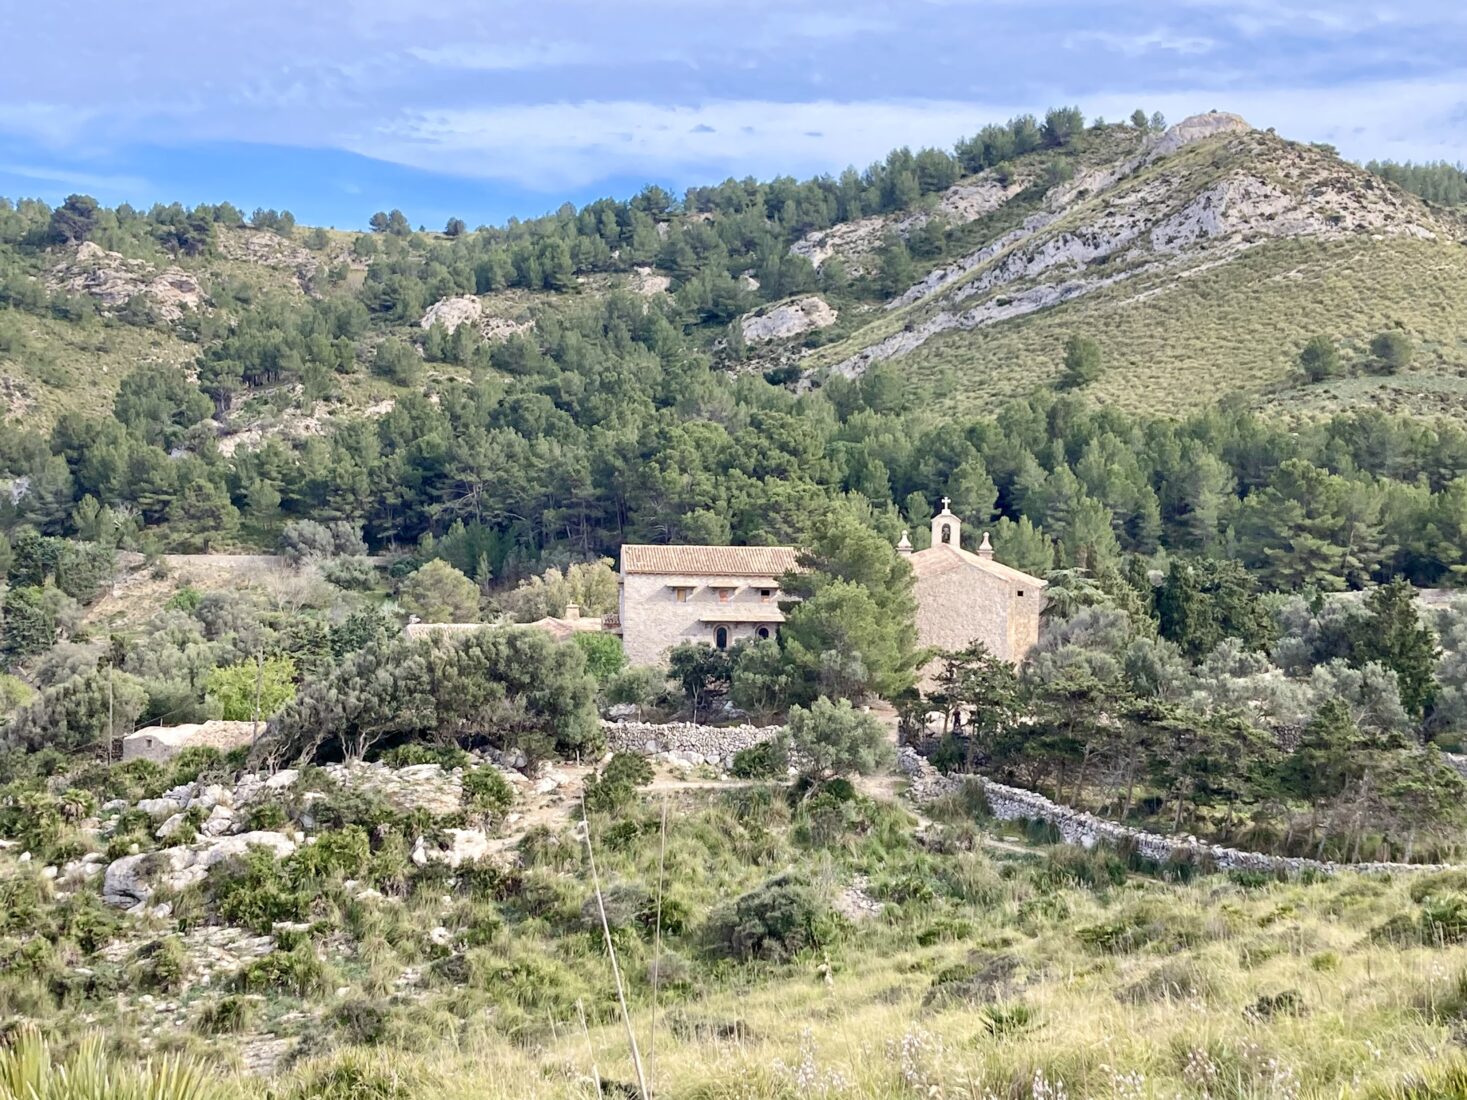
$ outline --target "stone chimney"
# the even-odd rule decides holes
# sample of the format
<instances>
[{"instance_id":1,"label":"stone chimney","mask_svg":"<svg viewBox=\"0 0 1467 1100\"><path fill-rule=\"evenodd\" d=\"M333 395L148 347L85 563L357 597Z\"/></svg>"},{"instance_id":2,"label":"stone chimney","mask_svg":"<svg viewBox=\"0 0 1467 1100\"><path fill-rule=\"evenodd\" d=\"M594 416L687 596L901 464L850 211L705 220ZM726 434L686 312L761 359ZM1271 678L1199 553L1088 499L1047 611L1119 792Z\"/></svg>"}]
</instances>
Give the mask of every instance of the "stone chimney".
<instances>
[{"instance_id":1,"label":"stone chimney","mask_svg":"<svg viewBox=\"0 0 1467 1100\"><path fill-rule=\"evenodd\" d=\"M904 555L910 555L913 551L913 547L910 541L908 530L904 529L902 533L899 541L896 545L897 552Z\"/></svg>"},{"instance_id":2,"label":"stone chimney","mask_svg":"<svg viewBox=\"0 0 1467 1100\"><path fill-rule=\"evenodd\" d=\"M569 602L566 606L563 618L569 621L575 621L580 619L581 615L581 610L578 604Z\"/></svg>"},{"instance_id":3,"label":"stone chimney","mask_svg":"<svg viewBox=\"0 0 1467 1100\"><path fill-rule=\"evenodd\" d=\"M994 558L994 550L990 541L989 533L985 531L976 554L982 558L990 560Z\"/></svg>"}]
</instances>

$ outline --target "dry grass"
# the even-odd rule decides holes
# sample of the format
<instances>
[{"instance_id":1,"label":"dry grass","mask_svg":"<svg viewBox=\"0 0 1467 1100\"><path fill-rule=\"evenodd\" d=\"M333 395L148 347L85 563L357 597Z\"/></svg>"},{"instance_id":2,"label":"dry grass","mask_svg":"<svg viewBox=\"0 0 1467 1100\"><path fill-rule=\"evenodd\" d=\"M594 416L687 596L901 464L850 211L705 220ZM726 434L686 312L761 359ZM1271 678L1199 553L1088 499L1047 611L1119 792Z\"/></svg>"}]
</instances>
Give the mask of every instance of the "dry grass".
<instances>
[{"instance_id":1,"label":"dry grass","mask_svg":"<svg viewBox=\"0 0 1467 1100\"><path fill-rule=\"evenodd\" d=\"M1101 345L1106 373L1086 391L1096 400L1136 411L1178 416L1205 407L1230 390L1248 394L1260 405L1287 411L1329 411L1366 402L1417 413L1459 413L1467 409L1467 257L1456 243L1354 240L1330 242L1290 241L1257 246L1227 264L1153 282L1143 275L1061 306L983 329L943 333L897 362L938 408L971 415L1060 378L1065 340L1073 333L1088 335ZM1370 337L1397 324L1415 336L1416 356L1411 373L1392 378L1357 377L1318 387L1303 387L1295 381L1296 354L1309 337L1320 332L1339 340L1346 362L1363 362Z\"/></svg>"}]
</instances>

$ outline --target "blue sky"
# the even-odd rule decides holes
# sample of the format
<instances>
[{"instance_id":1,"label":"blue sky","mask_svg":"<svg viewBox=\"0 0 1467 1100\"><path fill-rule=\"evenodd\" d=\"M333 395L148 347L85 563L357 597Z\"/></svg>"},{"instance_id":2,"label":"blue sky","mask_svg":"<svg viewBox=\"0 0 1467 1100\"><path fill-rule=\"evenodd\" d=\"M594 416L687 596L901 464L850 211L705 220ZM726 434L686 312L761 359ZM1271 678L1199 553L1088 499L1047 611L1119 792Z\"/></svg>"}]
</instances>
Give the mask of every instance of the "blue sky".
<instances>
[{"instance_id":1,"label":"blue sky","mask_svg":"<svg viewBox=\"0 0 1467 1100\"><path fill-rule=\"evenodd\" d=\"M153 0L147 5L75 0L61 9L14 1L0 8L0 194L58 199L79 190L108 202L229 201L291 209L302 223L360 227L376 209L401 207L413 223L439 227L450 214L480 225L660 182L674 190L735 175L809 174L869 163L894 145L947 145L986 122L1066 102L1114 120L1140 106L1173 119L1212 108L1231 110L1293 138L1333 142L1349 157L1467 160L1467 5L1442 0L844 0L540 0L536 3L453 0L208 0Z\"/></svg>"}]
</instances>

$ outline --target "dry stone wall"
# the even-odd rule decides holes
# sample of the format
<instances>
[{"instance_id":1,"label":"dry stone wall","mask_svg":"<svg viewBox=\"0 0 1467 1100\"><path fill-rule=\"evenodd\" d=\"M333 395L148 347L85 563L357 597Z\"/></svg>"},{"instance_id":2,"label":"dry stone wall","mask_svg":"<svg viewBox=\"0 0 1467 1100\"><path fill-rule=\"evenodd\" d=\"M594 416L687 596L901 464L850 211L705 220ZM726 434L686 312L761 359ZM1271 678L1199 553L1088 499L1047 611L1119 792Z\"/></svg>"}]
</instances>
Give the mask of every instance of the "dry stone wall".
<instances>
[{"instance_id":1,"label":"dry stone wall","mask_svg":"<svg viewBox=\"0 0 1467 1100\"><path fill-rule=\"evenodd\" d=\"M610 750L651 754L666 754L693 764L704 763L727 768L735 753L770 740L784 732L781 726L760 727L749 725L718 727L686 723L615 722L602 722Z\"/></svg>"},{"instance_id":2,"label":"dry stone wall","mask_svg":"<svg viewBox=\"0 0 1467 1100\"><path fill-rule=\"evenodd\" d=\"M1190 835L1166 836L1135 829L1058 804L1039 794L976 776L962 779L945 776L910 747L903 747L898 754L898 768L909 777L911 798L918 803L928 802L955 792L965 781L979 784L993 816L1000 821L1039 820L1053 825L1065 842L1089 849L1103 842L1133 849L1145 858L1158 862L1191 861L1224 871L1246 870L1295 874L1307 870L1333 874L1342 871L1385 872L1442 870L1446 865L1378 862L1342 863L1245 851L1217 844Z\"/></svg>"}]
</instances>

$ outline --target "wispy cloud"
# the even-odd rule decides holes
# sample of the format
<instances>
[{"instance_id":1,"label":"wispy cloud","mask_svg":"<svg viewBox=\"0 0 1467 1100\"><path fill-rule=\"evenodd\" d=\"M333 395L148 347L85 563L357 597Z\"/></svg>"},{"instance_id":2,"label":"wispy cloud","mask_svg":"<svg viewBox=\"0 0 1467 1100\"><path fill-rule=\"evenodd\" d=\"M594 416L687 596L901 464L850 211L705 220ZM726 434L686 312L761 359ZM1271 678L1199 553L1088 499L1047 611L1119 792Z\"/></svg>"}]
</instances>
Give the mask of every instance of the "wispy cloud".
<instances>
[{"instance_id":1,"label":"wispy cloud","mask_svg":"<svg viewBox=\"0 0 1467 1100\"><path fill-rule=\"evenodd\" d=\"M1218 47L1218 40L1203 35L1182 33L1166 28L1158 27L1144 33L1130 34L1113 31L1091 30L1074 32L1065 36L1063 44L1067 50L1095 46L1132 58L1156 52L1168 52L1180 55L1195 55L1207 53Z\"/></svg>"},{"instance_id":2,"label":"wispy cloud","mask_svg":"<svg viewBox=\"0 0 1467 1100\"><path fill-rule=\"evenodd\" d=\"M487 4L480 0L354 0L304 7L295 0L163 0L139 10L95 0L75 0L64 22L43 5L14 5L6 14L7 63L0 67L0 160L23 166L83 165L100 180L128 172L148 175L164 200L187 191L188 175L161 176L139 149L249 143L351 153L473 181L506 181L545 193L649 177L693 183L723 174L825 171L867 162L896 145L948 144L990 120L1065 102L1114 119L1140 107L1177 117L1217 106L1294 137L1335 142L1350 156L1458 157L1467 137L1460 104L1467 103L1467 7L1458 0L841 0L564 0ZM281 178L276 204L300 194L342 196L332 178Z\"/></svg>"},{"instance_id":3,"label":"wispy cloud","mask_svg":"<svg viewBox=\"0 0 1467 1100\"><path fill-rule=\"evenodd\" d=\"M83 191L118 192L135 192L147 190L150 186L148 181L137 175L97 173L67 167L4 163L0 163L0 176L8 176L58 185Z\"/></svg>"},{"instance_id":4,"label":"wispy cloud","mask_svg":"<svg viewBox=\"0 0 1467 1100\"><path fill-rule=\"evenodd\" d=\"M936 100L785 103L761 100L727 100L689 107L636 101L564 103L488 109L456 108L416 113L365 137L353 151L426 169L509 179L526 186L579 186L606 176L635 172L662 175L682 173L700 166L713 171L769 173L824 170L876 159L897 145L950 145L956 136L975 130L991 117L969 103Z\"/></svg>"},{"instance_id":5,"label":"wispy cloud","mask_svg":"<svg viewBox=\"0 0 1467 1100\"><path fill-rule=\"evenodd\" d=\"M407 54L430 66L476 71L527 71L611 60L598 54L590 44L565 41L541 42L525 42L477 43L463 42L431 47L409 47Z\"/></svg>"}]
</instances>

